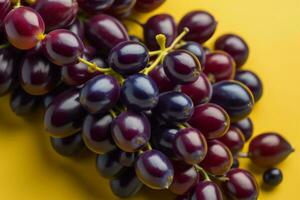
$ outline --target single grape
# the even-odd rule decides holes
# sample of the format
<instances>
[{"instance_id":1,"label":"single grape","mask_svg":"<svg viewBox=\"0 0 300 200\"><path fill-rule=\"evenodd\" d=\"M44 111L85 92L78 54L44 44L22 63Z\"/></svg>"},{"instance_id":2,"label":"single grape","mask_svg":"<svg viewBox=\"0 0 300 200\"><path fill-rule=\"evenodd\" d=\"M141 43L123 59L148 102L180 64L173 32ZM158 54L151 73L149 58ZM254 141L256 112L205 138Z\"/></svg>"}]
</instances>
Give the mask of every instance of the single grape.
<instances>
[{"instance_id":1,"label":"single grape","mask_svg":"<svg viewBox=\"0 0 300 200\"><path fill-rule=\"evenodd\" d=\"M4 20L4 26L7 38L12 45L19 49L23 50L27 50L35 47L40 40L39 37L44 34L45 26L42 18L36 11L29 7L22 6L14 9L9 12L6 16Z\"/></svg>"},{"instance_id":2,"label":"single grape","mask_svg":"<svg viewBox=\"0 0 300 200\"><path fill-rule=\"evenodd\" d=\"M250 114L253 108L254 104L254 99L252 94L250 90L244 85L236 81L222 81L213 85L213 94L211 100L211 102L217 104L226 110L230 117L231 122L236 122L245 118Z\"/></svg>"},{"instance_id":3,"label":"single grape","mask_svg":"<svg viewBox=\"0 0 300 200\"><path fill-rule=\"evenodd\" d=\"M259 194L259 188L254 176L249 172L245 170L237 168L235 169L231 169L225 176L229 179L222 184L223 188L224 189L227 196L231 199L236 199L253 200L257 199Z\"/></svg>"},{"instance_id":4,"label":"single grape","mask_svg":"<svg viewBox=\"0 0 300 200\"><path fill-rule=\"evenodd\" d=\"M210 140L208 141L207 142L208 148L207 153L205 158L200 164L206 171L212 174L217 175L223 175L230 170L231 167L233 162L233 157L229 149L222 143L216 140Z\"/></svg>"},{"instance_id":5,"label":"single grape","mask_svg":"<svg viewBox=\"0 0 300 200\"><path fill-rule=\"evenodd\" d=\"M121 102L128 108L132 110L140 111L144 111L149 110L155 107L157 104L159 97L159 92L157 87L154 81L150 77L143 74L136 74L128 77L123 84L121 91Z\"/></svg>"},{"instance_id":6,"label":"single grape","mask_svg":"<svg viewBox=\"0 0 300 200\"><path fill-rule=\"evenodd\" d=\"M136 2L136 0L114 0L114 2L113 4L108 11L109 14L119 17L128 17L126 16L130 15L131 11L134 6Z\"/></svg>"},{"instance_id":7,"label":"single grape","mask_svg":"<svg viewBox=\"0 0 300 200\"><path fill-rule=\"evenodd\" d=\"M115 195L121 198L127 198L133 196L139 192L143 186L142 182L136 176L134 168L128 168L118 176L110 181L110 187L114 195Z\"/></svg>"},{"instance_id":8,"label":"single grape","mask_svg":"<svg viewBox=\"0 0 300 200\"><path fill-rule=\"evenodd\" d=\"M203 65L204 67L206 54L203 48L199 43L191 41L187 41L184 45L179 48L185 50L186 50L194 54L198 59L201 64L202 65Z\"/></svg>"},{"instance_id":9,"label":"single grape","mask_svg":"<svg viewBox=\"0 0 300 200\"><path fill-rule=\"evenodd\" d=\"M263 86L261 81L259 77L253 72L249 70L238 70L236 74L234 79L242 83L248 87L252 93L254 98L255 102L259 101L262 96L263 92Z\"/></svg>"},{"instance_id":10,"label":"single grape","mask_svg":"<svg viewBox=\"0 0 300 200\"><path fill-rule=\"evenodd\" d=\"M289 154L293 152L294 150L293 148L288 141L279 134L274 132L267 132L269 133L265 133L258 135L251 140L249 146L248 155L251 160L252 161L256 164L263 167L271 167L281 162L289 156Z\"/></svg>"},{"instance_id":11,"label":"single grape","mask_svg":"<svg viewBox=\"0 0 300 200\"><path fill-rule=\"evenodd\" d=\"M168 158L163 154L159 151L155 150L148 150L140 155L137 160L135 165L135 169L137 177L139 178L142 183L149 187L153 189L168 189L171 184L173 180L174 172L174 170L172 164Z\"/></svg>"},{"instance_id":12,"label":"single grape","mask_svg":"<svg viewBox=\"0 0 300 200\"><path fill-rule=\"evenodd\" d=\"M113 117L109 114L105 114L103 115L87 115L84 120L82 130L82 137L85 144L87 148L96 153L101 154L106 153L108 152L116 149L116 147L113 141L110 130L112 121L113 121Z\"/></svg>"},{"instance_id":13,"label":"single grape","mask_svg":"<svg viewBox=\"0 0 300 200\"><path fill-rule=\"evenodd\" d=\"M116 45L111 51L108 57L108 62L109 66L117 72L123 75L131 75L137 73L143 69L148 65L149 59L149 54L147 49L143 44L139 42L129 41L125 41Z\"/></svg>"},{"instance_id":14,"label":"single grape","mask_svg":"<svg viewBox=\"0 0 300 200\"><path fill-rule=\"evenodd\" d=\"M61 138L58 138L50 137L50 141L53 148L58 154L68 157L76 155L84 150L84 146L80 133L78 133L73 135Z\"/></svg>"},{"instance_id":15,"label":"single grape","mask_svg":"<svg viewBox=\"0 0 300 200\"><path fill-rule=\"evenodd\" d=\"M224 52L219 51L215 51L215 52L208 53L206 56L206 60L204 69L204 73L210 78L212 82L218 82L224 80L230 80L234 78L236 69L234 61L232 57L228 54Z\"/></svg>"},{"instance_id":16,"label":"single grape","mask_svg":"<svg viewBox=\"0 0 300 200\"><path fill-rule=\"evenodd\" d=\"M149 74L149 75L153 80L156 84L159 90L159 92L164 92L172 90L175 88L175 84L169 79L165 73L164 69L162 65L159 65L153 69Z\"/></svg>"},{"instance_id":17,"label":"single grape","mask_svg":"<svg viewBox=\"0 0 300 200\"><path fill-rule=\"evenodd\" d=\"M200 181L196 186L192 195L191 200L223 200L222 192L217 184L211 181L205 180L207 181Z\"/></svg>"},{"instance_id":18,"label":"single grape","mask_svg":"<svg viewBox=\"0 0 300 200\"><path fill-rule=\"evenodd\" d=\"M118 159L119 163L120 163L125 167L131 167L133 166L135 162L137 157L137 153L134 153L121 151L120 150Z\"/></svg>"},{"instance_id":19,"label":"single grape","mask_svg":"<svg viewBox=\"0 0 300 200\"><path fill-rule=\"evenodd\" d=\"M208 139L215 139L221 137L226 133L229 128L230 124L230 120L228 115L224 109L223 109L219 106L215 104L209 103L205 104L199 105L194 108L194 112L192 116L188 122L189 124L197 129Z\"/></svg>"},{"instance_id":20,"label":"single grape","mask_svg":"<svg viewBox=\"0 0 300 200\"><path fill-rule=\"evenodd\" d=\"M143 26L143 32L145 43L150 50L156 50L160 49L159 45L157 44L156 37L158 34L162 34L166 36L166 46L170 46L171 44L175 39L177 35L177 33L176 24L174 19L171 15L167 14L159 14L153 16L147 20L147 21Z\"/></svg>"},{"instance_id":21,"label":"single grape","mask_svg":"<svg viewBox=\"0 0 300 200\"><path fill-rule=\"evenodd\" d=\"M191 165L200 163L205 157L207 152L207 145L205 137L198 130L194 128L183 128L178 131L173 141L173 149L176 154L187 163Z\"/></svg>"},{"instance_id":22,"label":"single grape","mask_svg":"<svg viewBox=\"0 0 300 200\"><path fill-rule=\"evenodd\" d=\"M150 130L150 124L147 118L144 114L130 111L124 111L116 118L115 118L111 126L111 132L114 140L118 147L124 151L129 152L134 152L140 149L145 146L148 142L150 138L151 131Z\"/></svg>"},{"instance_id":23,"label":"single grape","mask_svg":"<svg viewBox=\"0 0 300 200\"><path fill-rule=\"evenodd\" d=\"M245 141L244 137L242 133L238 128L234 127L230 127L228 131L221 137L217 139L219 141L226 145L231 151L233 155L239 152L243 149L245 142Z\"/></svg>"},{"instance_id":24,"label":"single grape","mask_svg":"<svg viewBox=\"0 0 300 200\"><path fill-rule=\"evenodd\" d=\"M135 9L140 12L150 12L156 9L162 5L166 0L137 0L135 5Z\"/></svg>"},{"instance_id":25,"label":"single grape","mask_svg":"<svg viewBox=\"0 0 300 200\"><path fill-rule=\"evenodd\" d=\"M277 168L273 168L266 170L263 174L263 179L264 183L270 186L275 186L279 185L282 181L283 180L283 176L281 170Z\"/></svg>"},{"instance_id":26,"label":"single grape","mask_svg":"<svg viewBox=\"0 0 300 200\"><path fill-rule=\"evenodd\" d=\"M85 38L85 36L84 33L85 35L84 25L83 21L77 18L72 24L67 27L67 29L74 33L75 34L82 40L86 39Z\"/></svg>"},{"instance_id":27,"label":"single grape","mask_svg":"<svg viewBox=\"0 0 300 200\"><path fill-rule=\"evenodd\" d=\"M253 133L253 124L251 119L249 118L245 118L245 119L235 122L231 124L232 126L237 128L241 131L245 138L245 141L247 141L252 137Z\"/></svg>"},{"instance_id":28,"label":"single grape","mask_svg":"<svg viewBox=\"0 0 300 200\"><path fill-rule=\"evenodd\" d=\"M163 63L163 67L166 74L169 79L173 82L177 84L189 84L195 82L198 78L200 74L201 69L201 65L198 59L191 53L185 50L176 50L167 54L164 58Z\"/></svg>"},{"instance_id":29,"label":"single grape","mask_svg":"<svg viewBox=\"0 0 300 200\"><path fill-rule=\"evenodd\" d=\"M16 88L12 93L10 99L10 106L12 110L16 115L23 116L27 114L30 114L35 108L37 104L37 97L27 94L25 91L20 88Z\"/></svg>"},{"instance_id":30,"label":"single grape","mask_svg":"<svg viewBox=\"0 0 300 200\"><path fill-rule=\"evenodd\" d=\"M0 49L0 96L7 94L14 86L16 81L17 69L17 68L19 64L18 60L13 56L15 56L15 52L13 49L9 48L2 48L4 49Z\"/></svg>"},{"instance_id":31,"label":"single grape","mask_svg":"<svg viewBox=\"0 0 300 200\"><path fill-rule=\"evenodd\" d=\"M208 40L214 33L216 29L217 23L214 17L209 13L205 11L199 10L195 11L193 11L186 14L180 21L178 27L178 32L182 32L185 27L189 28L190 32L185 36L185 40L188 40L197 42L201 44Z\"/></svg>"},{"instance_id":32,"label":"single grape","mask_svg":"<svg viewBox=\"0 0 300 200\"><path fill-rule=\"evenodd\" d=\"M10 0L0 0L0 27L1 27L5 17L10 10L11 2Z\"/></svg>"},{"instance_id":33,"label":"single grape","mask_svg":"<svg viewBox=\"0 0 300 200\"><path fill-rule=\"evenodd\" d=\"M77 0L78 3L80 8L86 12L88 14L94 14L101 13L106 10L107 10L111 7L114 2L114 0Z\"/></svg>"},{"instance_id":34,"label":"single grape","mask_svg":"<svg viewBox=\"0 0 300 200\"><path fill-rule=\"evenodd\" d=\"M214 45L215 49L224 51L231 55L235 61L237 68L238 68L242 67L245 62L247 61L249 53L249 48L247 44L244 40L244 39L239 36L235 34L224 34L217 39Z\"/></svg>"},{"instance_id":35,"label":"single grape","mask_svg":"<svg viewBox=\"0 0 300 200\"><path fill-rule=\"evenodd\" d=\"M70 88L67 86L63 84L58 85L54 90L53 90L42 97L42 105L45 111L47 108L52 102L54 98L65 91L69 90Z\"/></svg>"}]
</instances>

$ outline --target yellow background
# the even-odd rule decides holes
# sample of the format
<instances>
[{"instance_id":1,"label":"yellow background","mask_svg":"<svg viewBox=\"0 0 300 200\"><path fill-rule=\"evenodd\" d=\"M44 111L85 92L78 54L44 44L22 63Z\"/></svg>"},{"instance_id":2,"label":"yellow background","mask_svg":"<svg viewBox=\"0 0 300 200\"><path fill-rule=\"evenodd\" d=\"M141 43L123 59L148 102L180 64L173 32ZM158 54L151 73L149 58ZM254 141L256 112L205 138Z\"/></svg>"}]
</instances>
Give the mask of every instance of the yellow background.
<instances>
[{"instance_id":1,"label":"yellow background","mask_svg":"<svg viewBox=\"0 0 300 200\"><path fill-rule=\"evenodd\" d=\"M264 96L256 106L251 116L255 125L255 134L273 130L281 133L296 147L296 152L280 165L284 175L284 181L280 186L271 191L262 190L260 199L285 200L299 199L300 169L299 149L300 141L300 8L300 0L287 0L283 1L275 0L169 0L165 5L151 14L166 12L174 15L177 21L187 12L194 9L204 9L212 13L218 21L218 27L214 38L209 41L210 45L215 37L227 32L234 32L243 36L250 46L250 57L244 68L253 70L259 74L264 84ZM15 200L19 199L28 200L39 199L46 200L51 199L60 200L64 199L81 200L100 200L117 199L111 193L108 186L108 181L98 176L94 164L94 157L83 159L65 159L54 153L50 146L47 135L43 130L41 123L41 117L36 116L26 120L16 117L10 110L8 104L8 97L0 99L0 200ZM139 195L131 200L171 199L174 197L167 192L155 192L145 189ZM139 20L143 22L150 16L144 15ZM249 164L246 160L242 165L249 169ZM252 169L258 174L262 170ZM258 181L261 182L261 176L257 175Z\"/></svg>"}]
</instances>

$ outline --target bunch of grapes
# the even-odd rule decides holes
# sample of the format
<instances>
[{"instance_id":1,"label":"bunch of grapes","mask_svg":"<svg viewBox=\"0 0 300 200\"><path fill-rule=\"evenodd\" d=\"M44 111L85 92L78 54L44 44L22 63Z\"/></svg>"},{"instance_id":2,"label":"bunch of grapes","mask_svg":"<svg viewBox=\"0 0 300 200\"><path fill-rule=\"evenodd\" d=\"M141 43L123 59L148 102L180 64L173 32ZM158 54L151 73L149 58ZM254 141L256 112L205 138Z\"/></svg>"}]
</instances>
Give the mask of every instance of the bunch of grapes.
<instances>
[{"instance_id":1,"label":"bunch of grapes","mask_svg":"<svg viewBox=\"0 0 300 200\"><path fill-rule=\"evenodd\" d=\"M250 200L258 198L259 190L256 180L250 172L239 168L238 158L246 157L252 160L256 165L269 168L264 175L265 182L271 185L278 185L282 179L281 170L272 167L285 159L294 149L280 134L274 132L264 133L253 138L250 142L248 153L240 153L245 143L251 138L253 131L252 121L248 117L257 101L261 98L263 91L261 80L254 72L241 68L248 58L249 50L248 45L240 36L233 34L225 34L217 39L213 50L202 45L215 33L217 25L215 18L208 12L200 10L187 13L177 24L170 14L160 14L153 16L143 25L130 16L133 10L140 12L149 12L160 6L165 0L38 0L16 1L0 0L0 95L11 94L10 106L17 115L23 116L32 113L35 107L40 106L44 107L44 125L49 134L52 146L60 155L71 156L86 148L97 155L96 166L101 175L110 179L110 185L114 194L123 198L133 196L144 186L159 190L168 189L177 195L179 200L220 200L224 198ZM143 40L129 34L122 22L126 20L138 23L143 29Z\"/></svg>"}]
</instances>

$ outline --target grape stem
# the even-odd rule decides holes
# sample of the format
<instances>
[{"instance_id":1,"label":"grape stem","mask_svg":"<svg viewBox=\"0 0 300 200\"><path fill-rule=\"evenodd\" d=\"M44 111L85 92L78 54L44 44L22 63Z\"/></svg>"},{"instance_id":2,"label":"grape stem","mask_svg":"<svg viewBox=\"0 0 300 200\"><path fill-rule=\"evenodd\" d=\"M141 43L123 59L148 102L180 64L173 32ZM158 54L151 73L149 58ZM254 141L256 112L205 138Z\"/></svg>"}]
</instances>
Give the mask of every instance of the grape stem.
<instances>
[{"instance_id":1,"label":"grape stem","mask_svg":"<svg viewBox=\"0 0 300 200\"><path fill-rule=\"evenodd\" d=\"M18 8L21 7L21 0L17 0L15 5L14 8Z\"/></svg>"},{"instance_id":2,"label":"grape stem","mask_svg":"<svg viewBox=\"0 0 300 200\"><path fill-rule=\"evenodd\" d=\"M8 43L0 45L0 49L3 49L9 47L10 45L11 44Z\"/></svg>"},{"instance_id":3,"label":"grape stem","mask_svg":"<svg viewBox=\"0 0 300 200\"><path fill-rule=\"evenodd\" d=\"M240 158L249 158L249 154L244 152L240 152L236 155Z\"/></svg>"},{"instance_id":4,"label":"grape stem","mask_svg":"<svg viewBox=\"0 0 300 200\"><path fill-rule=\"evenodd\" d=\"M30 5L34 5L35 4L37 0L26 0L26 4L27 3Z\"/></svg>"},{"instance_id":5,"label":"grape stem","mask_svg":"<svg viewBox=\"0 0 300 200\"><path fill-rule=\"evenodd\" d=\"M208 173L201 167L198 165L194 165L194 167L196 170L198 172L202 174L205 180L210 181L211 180Z\"/></svg>"},{"instance_id":6,"label":"grape stem","mask_svg":"<svg viewBox=\"0 0 300 200\"><path fill-rule=\"evenodd\" d=\"M178 124L177 126L181 129L188 128L184 125L186 124Z\"/></svg>"},{"instance_id":7,"label":"grape stem","mask_svg":"<svg viewBox=\"0 0 300 200\"><path fill-rule=\"evenodd\" d=\"M115 112L111 109L112 110L109 110L110 113L113 118L116 118L117 116Z\"/></svg>"}]
</instances>

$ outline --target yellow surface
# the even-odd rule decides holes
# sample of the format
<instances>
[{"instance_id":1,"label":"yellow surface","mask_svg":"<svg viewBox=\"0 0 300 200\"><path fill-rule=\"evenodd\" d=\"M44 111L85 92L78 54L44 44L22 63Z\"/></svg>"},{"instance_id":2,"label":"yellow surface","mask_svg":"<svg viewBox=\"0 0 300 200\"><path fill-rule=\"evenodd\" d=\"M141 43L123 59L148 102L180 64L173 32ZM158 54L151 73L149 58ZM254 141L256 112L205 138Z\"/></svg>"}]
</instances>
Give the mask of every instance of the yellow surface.
<instances>
[{"instance_id":1,"label":"yellow surface","mask_svg":"<svg viewBox=\"0 0 300 200\"><path fill-rule=\"evenodd\" d=\"M284 181L280 186L271 191L262 191L260 199L266 200L299 199L299 189L300 177L299 173L300 169L299 151L300 139L300 8L300 0L288 0L284 1L264 0L170 0L155 13L167 12L173 14L177 21L187 12L193 9L205 9L212 13L219 22L215 37L227 32L234 32L242 35L250 45L251 51L249 60L244 68L253 70L259 74L263 80L265 92L262 99L256 106L251 116L255 125L255 134L267 131L275 130L283 134L295 147L297 151L280 165L284 174ZM0 200L30 200L37 199L48 200L52 199L59 200L69 199L76 200L106 200L117 199L111 193L106 180L98 176L94 166L94 158L87 158L83 160L62 158L51 150L47 136L42 127L40 118L36 117L26 120L16 117L10 110L8 104L8 97L0 99L0 148ZM172 195L167 192L145 190L132 200L173 199ZM148 16L144 16L138 20L145 21ZM247 168L249 162L244 162L243 166ZM261 176L256 177L261 181Z\"/></svg>"}]
</instances>

